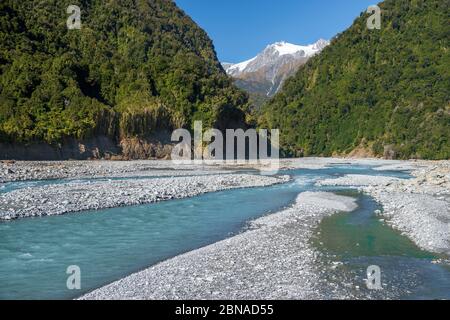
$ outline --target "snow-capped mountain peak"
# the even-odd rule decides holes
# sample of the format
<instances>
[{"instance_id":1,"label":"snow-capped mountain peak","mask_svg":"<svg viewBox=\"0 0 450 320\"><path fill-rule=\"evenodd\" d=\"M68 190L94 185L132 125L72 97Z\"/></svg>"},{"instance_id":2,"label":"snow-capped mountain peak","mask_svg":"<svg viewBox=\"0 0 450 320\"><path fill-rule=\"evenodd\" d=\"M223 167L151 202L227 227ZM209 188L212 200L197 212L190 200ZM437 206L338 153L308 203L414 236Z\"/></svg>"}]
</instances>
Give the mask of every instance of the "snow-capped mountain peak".
<instances>
[{"instance_id":1,"label":"snow-capped mountain peak","mask_svg":"<svg viewBox=\"0 0 450 320\"><path fill-rule=\"evenodd\" d=\"M297 45L286 42L282 41L284 42L278 42L272 45L268 46L268 48L273 48L277 51L280 56L285 55L291 55L296 54L303 51L306 55L310 55L314 54L313 45L305 46Z\"/></svg>"},{"instance_id":2,"label":"snow-capped mountain peak","mask_svg":"<svg viewBox=\"0 0 450 320\"><path fill-rule=\"evenodd\" d=\"M223 65L228 74L235 76L243 72L253 72L260 67L269 64L276 63L279 58L285 56L292 56L295 58L309 58L320 52L325 47L330 43L326 40L320 39L316 43L304 46L300 45L297 45L283 41L269 45L259 54L255 57L245 61L236 64L228 63L224 63Z\"/></svg>"},{"instance_id":3,"label":"snow-capped mountain peak","mask_svg":"<svg viewBox=\"0 0 450 320\"><path fill-rule=\"evenodd\" d=\"M313 50L320 51L324 49L324 48L330 44L331 43L327 40L323 39L319 39L316 43L313 44Z\"/></svg>"},{"instance_id":4,"label":"snow-capped mountain peak","mask_svg":"<svg viewBox=\"0 0 450 320\"><path fill-rule=\"evenodd\" d=\"M226 70L226 72L234 70L233 71L243 72L248 65L249 64L257 58L258 57L254 57L254 58L238 63L235 64L231 63L224 63L222 64Z\"/></svg>"},{"instance_id":5,"label":"snow-capped mountain peak","mask_svg":"<svg viewBox=\"0 0 450 320\"><path fill-rule=\"evenodd\" d=\"M226 72L233 77L242 80L250 80L254 82L266 82L266 95L270 96L277 92L285 79L295 71L301 65L305 63L308 59L317 54L330 43L325 40L321 39L316 42L307 46L293 44L283 41L268 45L263 51L253 58L239 63L224 63L222 64Z\"/></svg>"}]
</instances>

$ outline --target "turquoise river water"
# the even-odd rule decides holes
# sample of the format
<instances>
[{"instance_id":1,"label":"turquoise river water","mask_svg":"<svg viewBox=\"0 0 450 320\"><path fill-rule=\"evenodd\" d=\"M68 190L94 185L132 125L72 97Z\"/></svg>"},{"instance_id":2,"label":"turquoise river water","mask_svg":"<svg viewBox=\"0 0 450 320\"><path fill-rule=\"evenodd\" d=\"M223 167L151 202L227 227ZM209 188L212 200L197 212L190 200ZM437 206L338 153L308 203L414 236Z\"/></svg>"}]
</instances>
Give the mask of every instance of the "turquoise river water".
<instances>
[{"instance_id":1,"label":"turquoise river water","mask_svg":"<svg viewBox=\"0 0 450 320\"><path fill-rule=\"evenodd\" d=\"M292 170L284 172L294 177L292 181L286 184L262 188L239 189L207 194L192 198L163 202L154 204L38 218L32 218L0 223L0 299L70 299L176 255L213 243L245 230L248 221L289 206L300 192L308 190L328 190L346 193L359 199L359 208L350 214L338 214L324 220L319 227L316 243L319 249L334 255L346 263L348 273L364 273L363 266L377 264L396 275L389 278L389 271L386 281L396 282L409 281L407 276L402 278L401 269L415 273L414 284L407 296L398 297L407 299L426 298L432 299L443 298L450 299L450 270L443 266L430 263L436 256L420 250L406 238L382 223L374 214L377 204L368 197L351 190L313 186L317 179L327 177L337 177L347 174L391 175L406 178L410 176L405 172L380 172L369 167L341 165L319 170ZM66 283L67 277L66 270L69 265L77 265L81 268L82 290L67 290ZM20 188L68 182L65 180L8 183L0 192L7 192Z\"/></svg>"}]
</instances>

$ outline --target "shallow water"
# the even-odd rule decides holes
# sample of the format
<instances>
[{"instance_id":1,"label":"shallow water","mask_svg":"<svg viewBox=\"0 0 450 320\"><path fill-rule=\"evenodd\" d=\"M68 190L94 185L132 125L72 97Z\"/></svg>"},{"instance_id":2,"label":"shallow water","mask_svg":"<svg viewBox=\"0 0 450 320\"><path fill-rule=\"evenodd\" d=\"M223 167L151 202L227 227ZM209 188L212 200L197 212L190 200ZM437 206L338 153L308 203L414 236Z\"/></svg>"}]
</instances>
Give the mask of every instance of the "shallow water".
<instances>
[{"instance_id":1,"label":"shallow water","mask_svg":"<svg viewBox=\"0 0 450 320\"><path fill-rule=\"evenodd\" d=\"M127 275L145 267L187 251L213 243L243 229L247 221L266 213L277 210L293 201L301 187L292 184L276 187L235 190L208 194L193 198L177 200L142 206L109 209L100 211L39 218L25 219L0 224L0 299L33 298L72 298L92 289ZM81 268L82 278L82 292L66 290L66 268L70 265L77 265ZM271 197L276 189L276 198Z\"/></svg>"},{"instance_id":2,"label":"shallow water","mask_svg":"<svg viewBox=\"0 0 450 320\"><path fill-rule=\"evenodd\" d=\"M307 190L334 190L329 187L315 187L314 183L318 178L339 176L350 173L379 175L384 174L408 178L407 172L376 172L369 167L341 166L317 170L294 170L287 172L295 177L291 183L264 188L240 189L208 194L188 199L176 200L148 205L101 210L96 212L79 213L48 217L24 219L0 224L0 299L69 299L171 257L221 240L245 229L246 223L250 220L280 209L292 203L299 192ZM71 265L78 265L81 269L81 291L68 290L66 286L66 268ZM429 256L417 257L429 267ZM379 251L374 251L374 257L383 256L384 252L382 247ZM440 269L444 279L450 279L450 275ZM53 183L65 183L62 179ZM396 249L401 251L405 248L400 246ZM425 296L432 296L424 290ZM356 257L362 257L359 252Z\"/></svg>"},{"instance_id":3,"label":"shallow water","mask_svg":"<svg viewBox=\"0 0 450 320\"><path fill-rule=\"evenodd\" d=\"M406 237L386 225L383 219L375 214L375 210L383 210L371 197L352 191L338 192L338 193L358 198L358 209L350 213L340 213L323 219L317 230L316 237L313 242L322 251L333 257L333 261L341 261L344 265L333 272L335 276L344 278L352 283L354 287L359 286L361 291L365 289L365 273L369 266L376 265L380 267L385 292L377 292L375 297L382 297L386 296L401 299L450 299L450 268L442 265L437 265L432 263L438 256L420 249Z\"/></svg>"}]
</instances>

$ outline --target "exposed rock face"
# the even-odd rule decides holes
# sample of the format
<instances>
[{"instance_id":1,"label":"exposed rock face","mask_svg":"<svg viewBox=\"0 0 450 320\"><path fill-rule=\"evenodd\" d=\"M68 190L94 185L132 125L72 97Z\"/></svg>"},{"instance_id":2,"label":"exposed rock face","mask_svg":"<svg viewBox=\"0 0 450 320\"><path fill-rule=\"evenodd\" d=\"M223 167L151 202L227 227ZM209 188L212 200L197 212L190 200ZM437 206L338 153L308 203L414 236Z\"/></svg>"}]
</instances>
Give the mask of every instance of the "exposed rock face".
<instances>
[{"instance_id":1,"label":"exposed rock face","mask_svg":"<svg viewBox=\"0 0 450 320\"><path fill-rule=\"evenodd\" d=\"M25 144L14 144L0 143L0 159L31 160L74 160L105 159L109 160L156 159L169 159L172 149L172 145L168 139L159 139L155 137L149 138L123 138L119 143L108 137L102 136L86 140L81 140L69 139L58 145L52 145L44 143Z\"/></svg>"},{"instance_id":2,"label":"exposed rock face","mask_svg":"<svg viewBox=\"0 0 450 320\"><path fill-rule=\"evenodd\" d=\"M105 154L117 154L121 151L115 142L111 139L103 136L86 140L81 140L69 139L58 145L52 145L44 143L16 144L0 143L0 159L31 160L60 160L75 159L79 160L92 159L98 159L104 157Z\"/></svg>"},{"instance_id":3,"label":"exposed rock face","mask_svg":"<svg viewBox=\"0 0 450 320\"><path fill-rule=\"evenodd\" d=\"M361 144L350 152L348 155L344 155L347 157L352 158L375 158L376 156L371 148L362 144Z\"/></svg>"},{"instance_id":4,"label":"exposed rock face","mask_svg":"<svg viewBox=\"0 0 450 320\"><path fill-rule=\"evenodd\" d=\"M128 139L123 139L120 143L121 150L122 150L121 154L124 159L169 159L173 146L170 144L166 144L156 139L127 138Z\"/></svg>"}]
</instances>

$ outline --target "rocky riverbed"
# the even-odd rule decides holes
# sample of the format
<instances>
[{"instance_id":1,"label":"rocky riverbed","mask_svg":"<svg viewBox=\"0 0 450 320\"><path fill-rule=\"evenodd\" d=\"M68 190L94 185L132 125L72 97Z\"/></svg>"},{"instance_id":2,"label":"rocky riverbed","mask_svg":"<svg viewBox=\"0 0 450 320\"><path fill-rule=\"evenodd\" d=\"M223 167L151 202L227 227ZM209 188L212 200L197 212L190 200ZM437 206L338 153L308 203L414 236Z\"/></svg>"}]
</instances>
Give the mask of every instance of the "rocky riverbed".
<instances>
[{"instance_id":1,"label":"rocky riverbed","mask_svg":"<svg viewBox=\"0 0 450 320\"><path fill-rule=\"evenodd\" d=\"M18 218L65 214L66 213L143 204L195 196L204 193L237 188L260 187L289 181L289 176L274 177L245 174L227 174L225 175L213 175L149 179L115 180L92 182L74 182L30 188L24 188L0 194L0 220L9 220Z\"/></svg>"},{"instance_id":2,"label":"rocky riverbed","mask_svg":"<svg viewBox=\"0 0 450 320\"><path fill-rule=\"evenodd\" d=\"M120 161L103 161L97 160L95 161L0 161L0 183L15 181L54 179L70 179L112 177L165 176L171 176L228 173L238 170L247 169L256 169L251 165L243 165L201 164L176 164L172 161L162 160ZM328 167L335 164L342 165L379 165L381 170L400 170L418 169L419 162L370 159L317 158L301 158L299 159L281 159L279 163L281 169L319 169Z\"/></svg>"},{"instance_id":3,"label":"rocky riverbed","mask_svg":"<svg viewBox=\"0 0 450 320\"><path fill-rule=\"evenodd\" d=\"M230 170L225 170L218 167L198 164L189 164L177 165L170 161L157 160L147 161L141 161L0 161L0 183L16 181L56 179L78 179L83 178L126 177L167 176L178 176L208 174L230 173Z\"/></svg>"},{"instance_id":4,"label":"rocky riverbed","mask_svg":"<svg viewBox=\"0 0 450 320\"><path fill-rule=\"evenodd\" d=\"M317 227L322 219L337 212L348 212L355 209L357 201L353 198L326 192L302 192L291 207L251 222L249 228L236 236L163 262L85 295L81 299L341 299L394 298L407 295L408 288L396 286L395 291L387 290L381 293L365 289L362 275L341 273L347 266L335 257L324 252L312 242L317 238ZM6 187L0 195L0 220L5 220L142 204L194 196L203 193L238 188L267 186L288 181L288 176L259 176L251 171L259 168L193 164L176 165L169 161L143 161L123 162L101 161L68 161L64 162L1 162L0 167L0 189L2 181ZM336 165L344 172L352 165L376 166L377 176L352 174L337 178L317 180L316 186L339 186L354 187L373 196L384 207L379 213L386 222L406 235L423 249L450 256L450 162L360 160L307 158L282 160L280 164L282 169L321 169ZM400 179L381 174L385 170L412 170L413 179ZM45 181L33 184L32 179L59 179L56 184Z\"/></svg>"},{"instance_id":5,"label":"rocky riverbed","mask_svg":"<svg viewBox=\"0 0 450 320\"><path fill-rule=\"evenodd\" d=\"M321 220L337 212L350 212L357 208L356 199L327 192L304 192L299 194L294 205L279 212L252 221L249 228L241 234L202 248L173 258L95 290L81 297L82 300L151 299L173 299L177 300L202 299L263 299L303 299L383 299L395 298L407 294L409 288L398 286L389 290L368 290L362 278L355 279L354 275L342 273L343 263L319 251L311 240Z\"/></svg>"},{"instance_id":6,"label":"rocky riverbed","mask_svg":"<svg viewBox=\"0 0 450 320\"><path fill-rule=\"evenodd\" d=\"M413 241L420 247L429 251L445 254L450 257L450 161L434 162L428 166L413 171L414 179L394 181L388 185L377 185L367 186L361 189L372 196L383 205L383 212L381 213L387 220L390 225L399 230Z\"/></svg>"},{"instance_id":7,"label":"rocky riverbed","mask_svg":"<svg viewBox=\"0 0 450 320\"><path fill-rule=\"evenodd\" d=\"M347 298L347 293L339 285L323 281L319 270L321 263L319 254L309 242L313 229L323 217L338 211L350 211L356 208L355 199L328 193L305 192L299 195L294 206L281 212L260 218L252 222L250 229L236 236L174 258L132 275L85 295L80 299L324 299L323 293L328 292L335 298ZM323 285L330 286L329 290L320 289Z\"/></svg>"},{"instance_id":8,"label":"rocky riverbed","mask_svg":"<svg viewBox=\"0 0 450 320\"><path fill-rule=\"evenodd\" d=\"M403 164L385 165L375 168L381 171L385 170L412 169L413 179L401 179L383 176L347 175L343 177L318 181L317 185L340 186L354 186L374 197L383 207L383 211L378 214L384 217L389 225L397 229L416 243L419 247L432 252L450 255L450 161L431 162L421 161L412 166Z\"/></svg>"},{"instance_id":9,"label":"rocky riverbed","mask_svg":"<svg viewBox=\"0 0 450 320\"><path fill-rule=\"evenodd\" d=\"M364 175L350 174L334 179L327 179L321 180L316 183L317 186L351 186L355 187L360 186L385 186L390 185L395 182L401 181L402 179L392 177L384 176L376 176Z\"/></svg>"}]
</instances>

